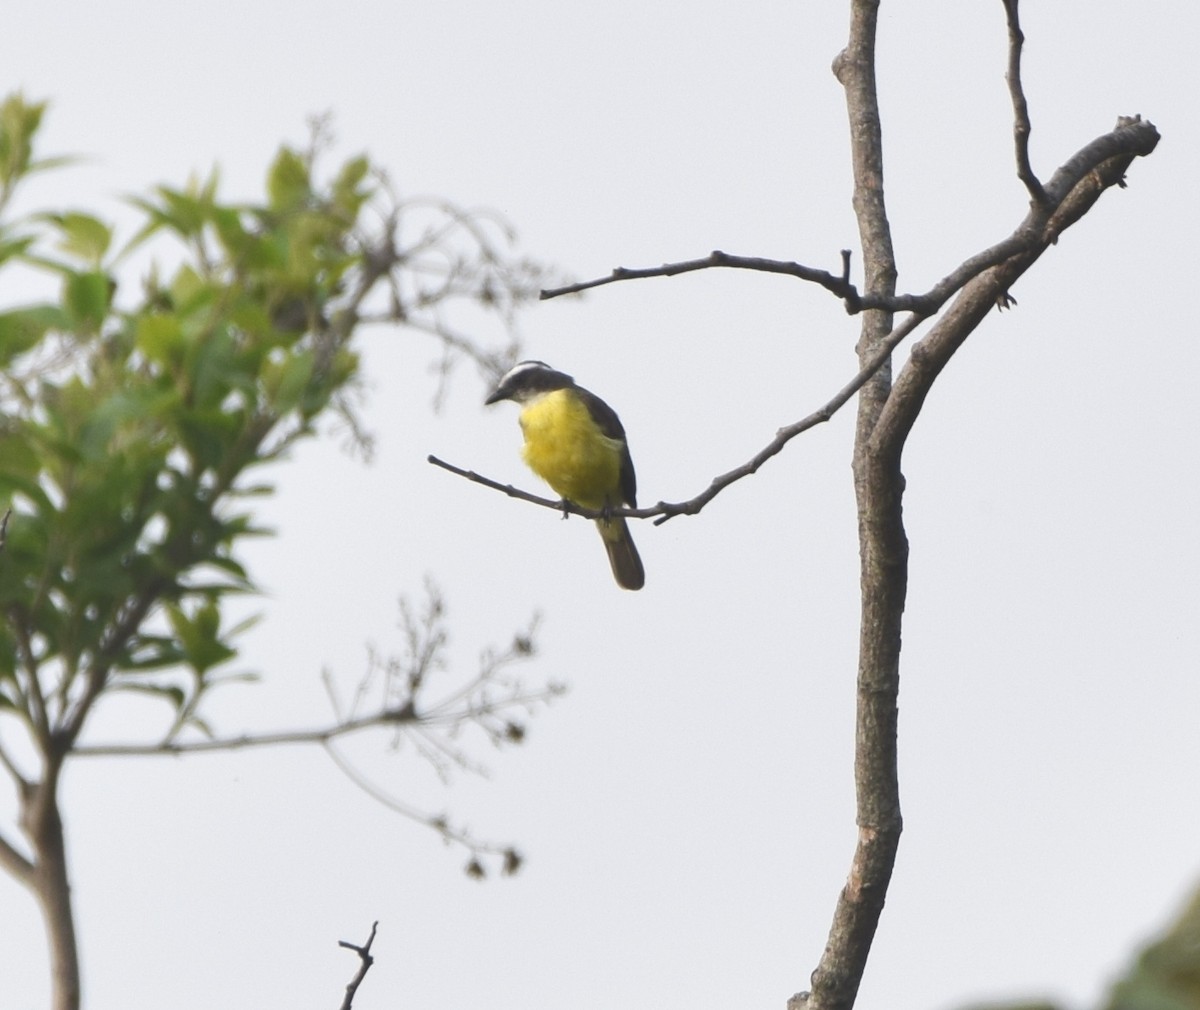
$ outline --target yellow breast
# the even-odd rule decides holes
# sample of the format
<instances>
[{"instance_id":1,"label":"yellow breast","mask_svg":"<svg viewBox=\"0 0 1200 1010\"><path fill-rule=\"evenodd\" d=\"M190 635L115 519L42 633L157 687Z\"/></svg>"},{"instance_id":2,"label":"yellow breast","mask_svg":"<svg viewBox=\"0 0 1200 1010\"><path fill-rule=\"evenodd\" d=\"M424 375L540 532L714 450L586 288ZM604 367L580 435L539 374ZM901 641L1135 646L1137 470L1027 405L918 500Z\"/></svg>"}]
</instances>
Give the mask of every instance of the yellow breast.
<instances>
[{"instance_id":1,"label":"yellow breast","mask_svg":"<svg viewBox=\"0 0 1200 1010\"><path fill-rule=\"evenodd\" d=\"M585 404L567 390L556 390L526 404L519 418L525 439L523 457L532 470L552 487L557 494L583 507L600 509L607 505L620 506L620 473L624 442L604 435L592 418Z\"/></svg>"}]
</instances>

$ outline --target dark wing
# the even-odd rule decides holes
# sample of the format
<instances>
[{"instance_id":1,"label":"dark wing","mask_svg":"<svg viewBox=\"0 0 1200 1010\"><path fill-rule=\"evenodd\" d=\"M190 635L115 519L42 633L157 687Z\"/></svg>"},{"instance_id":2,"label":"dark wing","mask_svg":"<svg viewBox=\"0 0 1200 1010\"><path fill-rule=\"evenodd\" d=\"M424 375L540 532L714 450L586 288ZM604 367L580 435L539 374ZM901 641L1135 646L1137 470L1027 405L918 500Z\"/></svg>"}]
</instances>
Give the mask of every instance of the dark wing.
<instances>
[{"instance_id":1,"label":"dark wing","mask_svg":"<svg viewBox=\"0 0 1200 1010\"><path fill-rule=\"evenodd\" d=\"M584 388L576 386L576 392L588 410L590 415L605 436L623 442L623 447L620 474L620 491L623 501L630 507L636 507L636 476L623 426L617 414L610 406L597 396Z\"/></svg>"}]
</instances>

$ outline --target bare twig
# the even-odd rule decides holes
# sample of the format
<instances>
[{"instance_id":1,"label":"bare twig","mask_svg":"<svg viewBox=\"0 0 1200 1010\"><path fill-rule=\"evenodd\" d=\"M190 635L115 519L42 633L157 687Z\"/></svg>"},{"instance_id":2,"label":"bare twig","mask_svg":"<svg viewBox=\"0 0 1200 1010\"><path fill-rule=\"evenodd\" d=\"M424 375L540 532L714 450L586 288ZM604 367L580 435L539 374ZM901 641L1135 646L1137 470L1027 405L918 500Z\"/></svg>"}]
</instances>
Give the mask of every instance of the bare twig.
<instances>
[{"instance_id":1,"label":"bare twig","mask_svg":"<svg viewBox=\"0 0 1200 1010\"><path fill-rule=\"evenodd\" d=\"M545 689L529 692L520 690L498 699L466 704L459 710L448 711L443 701L436 702L428 712L418 712L411 699L362 717L348 719L317 728L210 738L201 740L181 741L172 739L151 743L80 744L71 753L81 757L177 756L292 745L328 745L335 740L376 727L421 727L454 726L466 721L477 721L494 716L503 710L514 706L526 710L563 694L562 686L551 682ZM497 740L497 732L485 725L484 730L491 739ZM473 690L482 686L483 677L470 682Z\"/></svg>"},{"instance_id":2,"label":"bare twig","mask_svg":"<svg viewBox=\"0 0 1200 1010\"><path fill-rule=\"evenodd\" d=\"M394 726L415 721L417 717L410 706L382 710L367 716L308 730L290 730L271 733L247 734L190 741L167 740L148 744L87 744L75 746L72 754L83 757L175 756L290 745L328 744L332 740L378 726Z\"/></svg>"},{"instance_id":3,"label":"bare twig","mask_svg":"<svg viewBox=\"0 0 1200 1010\"><path fill-rule=\"evenodd\" d=\"M409 739L445 781L456 768L486 776L487 769L470 759L457 738L462 727L471 726L483 733L494 746L521 743L526 735L521 713L527 714L563 693L562 686L550 681L544 688L531 691L505 672L510 665L535 654L536 616L525 631L516 633L506 649L488 648L483 652L477 673L431 699L431 683L446 666L444 651L448 641L445 603L435 584L426 579L426 603L418 609L402 599L400 624L406 646L401 655L384 657L371 648L366 672L346 708L341 702L327 673L324 680L335 712L342 723L354 717L358 706L378 693L381 706L406 713L410 718L398 725L394 749ZM427 814L395 798L339 752L332 738L324 746L333 762L358 788L393 811L438 833L446 843L467 849L466 873L479 879L487 875L486 862L498 857L502 874L516 873L522 859L514 847L479 840L464 828L453 825L445 814Z\"/></svg>"},{"instance_id":4,"label":"bare twig","mask_svg":"<svg viewBox=\"0 0 1200 1010\"><path fill-rule=\"evenodd\" d=\"M493 489L515 498L565 513L575 514L588 518L600 518L600 511L581 508L568 501L548 499L490 479L474 471L460 468L433 455L428 455L427 462L471 481ZM619 509L610 511L609 515L630 515L642 510Z\"/></svg>"},{"instance_id":5,"label":"bare twig","mask_svg":"<svg viewBox=\"0 0 1200 1010\"><path fill-rule=\"evenodd\" d=\"M374 962L370 950L376 935L378 920L373 925L366 943L360 946L347 941L339 941L338 946L354 951L359 957L360 965L353 979L347 984L344 998L341 1004L340 1010L351 1010L354 998L360 985Z\"/></svg>"},{"instance_id":6,"label":"bare twig","mask_svg":"<svg viewBox=\"0 0 1200 1010\"><path fill-rule=\"evenodd\" d=\"M681 502L659 502L653 507L612 509L606 511L584 508L567 501L544 498L458 467L431 455L426 458L428 462L466 479L539 506L592 519L615 516L655 520L655 525L660 525L676 515L696 515L722 491L735 482L753 474L797 435L831 419L888 360L893 349L911 333L925 317L914 313L880 342L875 352L860 371L826 403L805 417L778 430L774 438L762 449L743 464L714 478L706 489L693 497Z\"/></svg>"},{"instance_id":7,"label":"bare twig","mask_svg":"<svg viewBox=\"0 0 1200 1010\"><path fill-rule=\"evenodd\" d=\"M912 312L926 318L936 313L949 299L982 273L1026 252L1051 232L1055 236L1080 217L1082 212L1065 219L1067 197L1076 186L1109 159L1123 158L1125 166L1135 157L1150 154L1159 137L1153 125L1136 117L1122 117L1114 130L1095 139L1059 168L1045 187L1034 179L1043 197L1013 234L972 255L923 293L890 294L877 291L859 292L849 280L849 251L843 251L843 272L841 278L797 263L714 252L707 257L648 268L615 268L609 276L541 292L542 299L621 281L650 278L724 266L791 276L817 283L842 299L848 313L855 314L865 311Z\"/></svg>"},{"instance_id":8,"label":"bare twig","mask_svg":"<svg viewBox=\"0 0 1200 1010\"><path fill-rule=\"evenodd\" d=\"M873 288L861 293L849 280L850 251L842 250L843 269L839 276L794 262L742 256L716 251L705 257L648 268L617 267L607 276L541 292L542 300L622 281L668 276L721 266L784 275L815 283L839 297L850 315L874 309L890 312L914 312L926 318L936 313L948 300L983 273L1029 251L1043 240L1054 241L1061 232L1085 213L1095 198L1083 205L1068 198L1087 177L1114 158L1119 169L1110 168L1105 172L1106 185L1096 189L1095 196L1108 185L1123 185L1120 176L1134 157L1149 155L1159 138L1153 125L1137 116L1119 118L1117 128L1089 143L1057 170L1048 184L1043 185L1032 170L1029 155L1030 121L1020 73L1020 60L1024 37L1018 22L1018 0L1003 0L1008 17L1009 49L1007 79L1014 109L1014 136L1018 175L1030 194L1033 207L1028 217L1012 235L973 255L923 293L887 293ZM845 67L845 53L839 59L839 66Z\"/></svg>"},{"instance_id":9,"label":"bare twig","mask_svg":"<svg viewBox=\"0 0 1200 1010\"><path fill-rule=\"evenodd\" d=\"M795 262L781 261L757 257L736 256L717 250L700 259L665 264L651 268L632 268L616 267L609 276L541 291L539 298L543 300L580 292L619 281L655 277L668 277L699 270L717 267L741 269L789 275L820 285L845 301L849 312L858 312L860 299L856 288L848 280L848 251L843 251L843 274L839 276Z\"/></svg>"},{"instance_id":10,"label":"bare twig","mask_svg":"<svg viewBox=\"0 0 1200 1010\"><path fill-rule=\"evenodd\" d=\"M1032 168L1029 155L1029 144L1031 125L1021 77L1021 59L1024 36L1019 23L1018 8L1019 0L1003 0L1007 19L1009 42L1006 79L1010 93L1014 112L1014 141L1018 177L1025 186L1035 206L1044 204L1047 199L1047 194Z\"/></svg>"},{"instance_id":11,"label":"bare twig","mask_svg":"<svg viewBox=\"0 0 1200 1010\"><path fill-rule=\"evenodd\" d=\"M467 829L453 825L446 815L425 813L397 799L373 783L357 768L339 753L333 745L328 745L327 751L334 762L350 781L372 799L401 816L436 832L446 843L460 846L468 851L468 861L465 867L467 874L477 879L486 876L483 859L487 857L501 857L501 872L505 875L515 874L523 861L521 855L513 845L484 841L474 837Z\"/></svg>"}]
</instances>

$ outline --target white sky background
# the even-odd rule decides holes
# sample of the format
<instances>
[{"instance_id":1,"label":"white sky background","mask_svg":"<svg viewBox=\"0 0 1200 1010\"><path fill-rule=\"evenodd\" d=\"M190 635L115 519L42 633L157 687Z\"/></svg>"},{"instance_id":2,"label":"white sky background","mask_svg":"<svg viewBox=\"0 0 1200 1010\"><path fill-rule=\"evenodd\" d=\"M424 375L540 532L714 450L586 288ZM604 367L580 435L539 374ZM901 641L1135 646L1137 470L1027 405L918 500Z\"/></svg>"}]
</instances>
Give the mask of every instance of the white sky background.
<instances>
[{"instance_id":1,"label":"white sky background","mask_svg":"<svg viewBox=\"0 0 1200 1010\"><path fill-rule=\"evenodd\" d=\"M357 1007L781 1007L815 967L853 848L851 754L858 567L849 468L853 408L811 432L695 518L635 527L649 582L639 595L615 589L595 532L434 470L428 452L531 489L512 405L482 409L483 386L464 367L440 416L430 412L432 343L416 333L372 333L367 360L378 460L368 467L315 442L275 473L282 492L265 510L280 535L249 553L268 598L242 657L266 682L218 695L211 713L224 731L317 724L329 716L318 674L328 666L348 691L363 669L366 641L397 651L396 600L432 574L447 596L459 670L541 611L540 655L523 676L568 680L572 693L534 720L526 747L484 758L492 781L460 778L448 793L409 752L380 758L380 741L353 750L396 795L452 813L486 837L517 842L529 862L518 878L478 884L461 875L462 855L362 795L316 750L72 766L65 789L88 1008L335 1007L357 961L335 943L381 928ZM1197 231L1194 32L1177 5L1072 0L1023 10L1034 166L1044 176L1123 114L1142 113L1161 127L1163 143L1015 287L1019 309L987 319L939 380L905 454L911 569L901 697L901 768L906 834L859 1006L914 1010L1039 994L1087 1005L1200 878L1198 614L1197 344L1191 308ZM3 88L54 99L42 153L88 152L94 161L40 180L30 199L124 216L118 197L221 164L226 196L253 199L279 141L302 142L308 113L334 111L340 157L366 148L403 189L497 208L520 228L523 250L581 278L724 250L837 268L839 248L855 247L843 96L828 67L845 38L845 3L663 4L327 3L79 4L10 2L0 43ZM618 285L527 311L526 351L572 373L619 409L630 436L643 502L689 497L824 401L853 375L857 325L827 293L779 276L712 272ZM920 290L1016 226L1027 204L1013 166L1001 3L886 4L879 41L887 190L903 290ZM37 1009L47 1002L44 938L32 899L0 880L0 1007ZM112 732L136 739L158 725L113 709Z\"/></svg>"}]
</instances>

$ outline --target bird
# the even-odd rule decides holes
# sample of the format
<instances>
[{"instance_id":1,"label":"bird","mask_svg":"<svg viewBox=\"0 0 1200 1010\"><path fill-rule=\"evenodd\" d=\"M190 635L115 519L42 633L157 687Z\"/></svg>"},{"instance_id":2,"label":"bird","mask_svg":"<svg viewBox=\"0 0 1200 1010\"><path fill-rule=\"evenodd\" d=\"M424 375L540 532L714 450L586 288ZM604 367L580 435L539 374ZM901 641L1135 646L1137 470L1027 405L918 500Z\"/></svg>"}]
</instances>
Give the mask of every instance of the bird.
<instances>
[{"instance_id":1,"label":"bird","mask_svg":"<svg viewBox=\"0 0 1200 1010\"><path fill-rule=\"evenodd\" d=\"M524 436L523 457L528 466L566 501L583 508L605 511L623 506L636 507L636 477L624 429L616 412L594 393L577 385L572 377L539 360L520 361L504 374L485 400L486 406L509 399L521 406L519 421ZM595 521L603 540L617 585L626 590L640 590L645 584L644 568L624 517L604 516Z\"/></svg>"}]
</instances>

